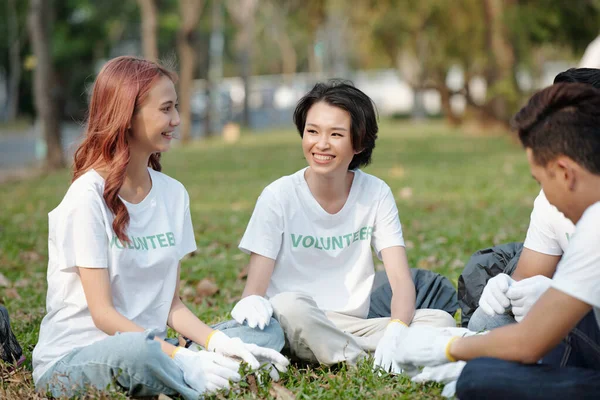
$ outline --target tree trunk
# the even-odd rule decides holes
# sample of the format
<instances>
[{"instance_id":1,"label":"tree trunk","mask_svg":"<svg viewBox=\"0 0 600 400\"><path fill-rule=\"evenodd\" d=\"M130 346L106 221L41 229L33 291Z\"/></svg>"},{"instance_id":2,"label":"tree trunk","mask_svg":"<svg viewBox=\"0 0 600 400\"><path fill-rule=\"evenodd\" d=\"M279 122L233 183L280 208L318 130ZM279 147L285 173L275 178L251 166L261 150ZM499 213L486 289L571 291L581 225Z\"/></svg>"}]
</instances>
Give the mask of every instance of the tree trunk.
<instances>
[{"instance_id":1,"label":"tree trunk","mask_svg":"<svg viewBox=\"0 0 600 400\"><path fill-rule=\"evenodd\" d=\"M193 93L193 84L196 56L195 48L196 32L200 17L202 5L202 0L180 0L179 2L181 19L182 23L178 36L177 45L179 57L180 70L179 75L179 91L180 115L181 120L180 127L180 136L183 143L189 142L191 138L191 126L192 122L191 103L191 97Z\"/></svg>"},{"instance_id":2,"label":"tree trunk","mask_svg":"<svg viewBox=\"0 0 600 400\"><path fill-rule=\"evenodd\" d=\"M512 45L508 40L503 19L504 7L503 0L485 0L484 5L486 24L486 41L491 53L491 64L488 69L486 76L488 83L488 88L492 93L492 97L487 101L485 106L488 110L488 114L501 121L508 122L513 111L508 97L506 92L512 92L517 93L517 89L514 77L515 59L515 53ZM501 85L503 88L500 94L493 94Z\"/></svg>"},{"instance_id":3,"label":"tree trunk","mask_svg":"<svg viewBox=\"0 0 600 400\"><path fill-rule=\"evenodd\" d=\"M212 26L209 47L209 61L207 85L207 101L205 124L205 128L206 136L211 136L216 131L221 129L220 100L220 93L219 89L223 74L223 59L224 37L223 30L224 26L223 21L223 7L222 0L212 0L211 21Z\"/></svg>"},{"instance_id":4,"label":"tree trunk","mask_svg":"<svg viewBox=\"0 0 600 400\"><path fill-rule=\"evenodd\" d=\"M51 57L51 41L50 18L51 14L50 5L47 0L31 0L28 18L28 24L33 52L36 59L36 64L34 72L34 90L35 106L47 148L46 165L47 169L56 169L64 166L64 160L60 137L60 127L59 112L54 94L57 92L53 86L54 78L53 67Z\"/></svg>"},{"instance_id":5,"label":"tree trunk","mask_svg":"<svg viewBox=\"0 0 600 400\"><path fill-rule=\"evenodd\" d=\"M297 55L289 36L285 30L282 30L277 37L277 42L280 52L282 59L282 71L285 76L290 76L296 73L297 61Z\"/></svg>"},{"instance_id":6,"label":"tree trunk","mask_svg":"<svg viewBox=\"0 0 600 400\"><path fill-rule=\"evenodd\" d=\"M250 105L249 100L251 92L251 85L250 81L252 72L252 39L254 30L253 21L248 21L248 23L244 25L243 30L242 48L240 56L241 77L243 81L245 95L243 105L243 126L250 127Z\"/></svg>"},{"instance_id":7,"label":"tree trunk","mask_svg":"<svg viewBox=\"0 0 600 400\"><path fill-rule=\"evenodd\" d=\"M143 53L144 58L151 61L158 61L157 28L157 12L155 0L138 0L138 4L140 8L142 21L141 30Z\"/></svg>"},{"instance_id":8,"label":"tree trunk","mask_svg":"<svg viewBox=\"0 0 600 400\"><path fill-rule=\"evenodd\" d=\"M8 86L8 97L7 120L10 121L14 121L18 115L19 93L19 87L21 76L21 60L20 56L21 46L18 23L18 18L15 0L8 0L7 3L8 31L8 39L10 44L9 53L10 72Z\"/></svg>"},{"instance_id":9,"label":"tree trunk","mask_svg":"<svg viewBox=\"0 0 600 400\"><path fill-rule=\"evenodd\" d=\"M441 107L444 114L445 118L449 125L453 126L457 126L461 124L462 119L453 112L451 105L451 100L452 94L448 87L444 84L439 84L437 88L440 94L441 98Z\"/></svg>"},{"instance_id":10,"label":"tree trunk","mask_svg":"<svg viewBox=\"0 0 600 400\"><path fill-rule=\"evenodd\" d=\"M240 65L240 72L244 87L245 93L243 107L243 125L247 127L250 126L250 110L249 99L251 91L252 58L253 52L255 16L258 0L229 0L226 4L229 12L233 18L237 26L238 31L236 39Z\"/></svg>"},{"instance_id":11,"label":"tree trunk","mask_svg":"<svg viewBox=\"0 0 600 400\"><path fill-rule=\"evenodd\" d=\"M289 34L287 30L286 23L288 12L285 6L268 2L261 8L264 12L264 18L271 23L270 24L272 37L279 49L281 60L281 71L286 81L293 75L296 73L297 61L297 54Z\"/></svg>"}]
</instances>

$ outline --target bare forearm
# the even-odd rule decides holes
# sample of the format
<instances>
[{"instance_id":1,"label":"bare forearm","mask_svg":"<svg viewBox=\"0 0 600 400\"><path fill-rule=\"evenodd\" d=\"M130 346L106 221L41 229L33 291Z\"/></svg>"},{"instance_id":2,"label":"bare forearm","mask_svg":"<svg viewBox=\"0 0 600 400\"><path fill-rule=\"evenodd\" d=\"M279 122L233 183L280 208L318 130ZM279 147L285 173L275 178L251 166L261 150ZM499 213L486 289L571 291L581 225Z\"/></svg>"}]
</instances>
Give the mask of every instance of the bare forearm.
<instances>
[{"instance_id":1,"label":"bare forearm","mask_svg":"<svg viewBox=\"0 0 600 400\"><path fill-rule=\"evenodd\" d=\"M516 281L518 281L538 275L543 275L552 278L556 270L557 265L561 257L540 253L527 248L524 248L519 259L517 266L511 277Z\"/></svg>"},{"instance_id":2,"label":"bare forearm","mask_svg":"<svg viewBox=\"0 0 600 400\"><path fill-rule=\"evenodd\" d=\"M531 346L528 341L523 338L516 325L499 328L492 331L485 335L477 335L458 339L452 342L450 349L450 353L455 359L467 361L480 357L489 357L530 364L537 362L542 355L537 346Z\"/></svg>"},{"instance_id":3,"label":"bare forearm","mask_svg":"<svg viewBox=\"0 0 600 400\"><path fill-rule=\"evenodd\" d=\"M403 282L399 287L394 289L391 304L391 319L399 319L408 325L410 325L415 313L415 299L416 295L413 283L411 279L409 282Z\"/></svg>"},{"instance_id":4,"label":"bare forearm","mask_svg":"<svg viewBox=\"0 0 600 400\"><path fill-rule=\"evenodd\" d=\"M275 260L260 255L252 252L248 266L248 275L246 285L241 298L252 295L265 296L275 265Z\"/></svg>"},{"instance_id":5,"label":"bare forearm","mask_svg":"<svg viewBox=\"0 0 600 400\"><path fill-rule=\"evenodd\" d=\"M116 309L112 308L106 310L94 318L94 322L97 328L109 335L114 335L118 332L144 332L144 328L136 324L121 314ZM176 347L157 337L153 339L160 343L161 349L165 354L170 355Z\"/></svg>"},{"instance_id":6,"label":"bare forearm","mask_svg":"<svg viewBox=\"0 0 600 400\"><path fill-rule=\"evenodd\" d=\"M402 246L392 246L381 251L382 259L389 280L393 295L391 302L391 315L392 319L399 319L407 325L410 325L415 313L415 301L416 293L415 288L408 265L405 248Z\"/></svg>"},{"instance_id":7,"label":"bare forearm","mask_svg":"<svg viewBox=\"0 0 600 400\"><path fill-rule=\"evenodd\" d=\"M92 316L96 327L111 336L118 332L143 332L144 328L131 321L120 313L114 308L111 307L106 309Z\"/></svg>"},{"instance_id":8,"label":"bare forearm","mask_svg":"<svg viewBox=\"0 0 600 400\"><path fill-rule=\"evenodd\" d=\"M252 295L265 296L268 286L269 281L265 282L258 279L253 279L252 281L248 280L242 294L242 298Z\"/></svg>"},{"instance_id":9,"label":"bare forearm","mask_svg":"<svg viewBox=\"0 0 600 400\"><path fill-rule=\"evenodd\" d=\"M198 319L198 318L178 297L173 303L168 318L168 325L175 331L201 345L204 345L208 336L214 330Z\"/></svg>"}]
</instances>

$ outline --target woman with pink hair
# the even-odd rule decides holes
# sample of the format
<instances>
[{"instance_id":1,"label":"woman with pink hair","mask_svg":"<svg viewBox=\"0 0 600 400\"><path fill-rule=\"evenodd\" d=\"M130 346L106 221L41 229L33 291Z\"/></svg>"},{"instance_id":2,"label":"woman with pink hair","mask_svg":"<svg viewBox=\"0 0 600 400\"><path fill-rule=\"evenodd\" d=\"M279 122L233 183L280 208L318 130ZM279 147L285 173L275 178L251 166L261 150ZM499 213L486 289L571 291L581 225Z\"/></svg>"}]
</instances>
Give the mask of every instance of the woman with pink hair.
<instances>
[{"instance_id":1,"label":"woman with pink hair","mask_svg":"<svg viewBox=\"0 0 600 400\"><path fill-rule=\"evenodd\" d=\"M98 389L120 389L132 396L153 396L161 393L182 395L186 399L197 399L202 393L229 388L229 381L239 381L239 358L256 370L263 363L276 365L283 371L288 362L278 351L283 347L283 332L275 320L266 331L257 331L230 321L214 329L201 322L179 298L180 259L196 249L187 192L181 183L161 173L160 154L169 150L179 119L175 87L176 75L158 64L133 57L119 57L108 62L99 73L92 93L85 139L75 154L72 184L59 206L49 213L49 251L47 313L41 324L39 341L33 353L33 376L37 389L51 392L55 396L74 396L92 386ZM165 339L168 327L206 348L197 352L176 345L177 341Z\"/></svg>"}]
</instances>

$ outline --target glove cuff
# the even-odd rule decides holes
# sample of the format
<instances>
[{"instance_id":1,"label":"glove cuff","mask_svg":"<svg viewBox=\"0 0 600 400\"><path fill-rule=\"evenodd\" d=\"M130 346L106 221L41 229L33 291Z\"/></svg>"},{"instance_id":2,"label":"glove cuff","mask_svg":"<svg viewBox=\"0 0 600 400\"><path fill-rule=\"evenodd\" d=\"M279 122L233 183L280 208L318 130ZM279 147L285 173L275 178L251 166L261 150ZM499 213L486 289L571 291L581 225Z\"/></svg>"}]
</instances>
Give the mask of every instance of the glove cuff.
<instances>
[{"instance_id":1,"label":"glove cuff","mask_svg":"<svg viewBox=\"0 0 600 400\"><path fill-rule=\"evenodd\" d=\"M223 334L218 330L213 330L208 336L205 343L205 349L209 351L213 351L214 350L214 346L213 348L210 348L210 342L213 337L214 336L218 333L219 333Z\"/></svg>"},{"instance_id":2,"label":"glove cuff","mask_svg":"<svg viewBox=\"0 0 600 400\"><path fill-rule=\"evenodd\" d=\"M460 338L459 336L452 336L448 341L445 347L445 355L447 359L451 362L455 362L457 361L456 358L453 357L450 351L451 346L454 341Z\"/></svg>"}]
</instances>

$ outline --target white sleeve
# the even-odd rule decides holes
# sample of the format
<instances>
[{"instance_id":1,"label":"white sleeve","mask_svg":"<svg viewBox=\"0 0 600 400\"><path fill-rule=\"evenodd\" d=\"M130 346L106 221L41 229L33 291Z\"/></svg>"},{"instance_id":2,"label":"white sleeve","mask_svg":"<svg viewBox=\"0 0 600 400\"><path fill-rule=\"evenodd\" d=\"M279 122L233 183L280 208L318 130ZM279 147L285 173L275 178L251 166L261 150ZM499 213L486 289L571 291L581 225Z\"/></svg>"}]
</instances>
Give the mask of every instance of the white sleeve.
<instances>
[{"instance_id":1,"label":"white sleeve","mask_svg":"<svg viewBox=\"0 0 600 400\"><path fill-rule=\"evenodd\" d=\"M395 246L405 246L404 242L402 229L395 200L390 188L384 184L380 198L372 234L372 245L376 251L379 259L381 260L381 252L383 249Z\"/></svg>"},{"instance_id":2,"label":"white sleeve","mask_svg":"<svg viewBox=\"0 0 600 400\"><path fill-rule=\"evenodd\" d=\"M180 260L186 255L196 250L197 249L192 222L190 210L189 199L189 195L186 190L185 195L185 209L183 223L182 236L181 234L182 239L181 239L178 251Z\"/></svg>"},{"instance_id":3,"label":"white sleeve","mask_svg":"<svg viewBox=\"0 0 600 400\"><path fill-rule=\"evenodd\" d=\"M556 223L556 218L561 217L557 210L550 204L542 191L536 199L534 203L534 207L530 219L530 223L524 245L524 247L537 252L549 255L562 255L563 251L557 238L555 230L552 222Z\"/></svg>"},{"instance_id":4,"label":"white sleeve","mask_svg":"<svg viewBox=\"0 0 600 400\"><path fill-rule=\"evenodd\" d=\"M596 203L585 212L577 226L567 249L558 266L552 281L552 287L597 308L600 308L600 252L597 248L600 244L600 231L597 227L600 223L600 203Z\"/></svg>"},{"instance_id":5,"label":"white sleeve","mask_svg":"<svg viewBox=\"0 0 600 400\"><path fill-rule=\"evenodd\" d=\"M265 188L259 197L252 215L239 246L240 250L248 254L254 253L276 260L282 244L283 230L283 213L279 202L269 188Z\"/></svg>"},{"instance_id":6,"label":"white sleeve","mask_svg":"<svg viewBox=\"0 0 600 400\"><path fill-rule=\"evenodd\" d=\"M57 250L59 269L66 270L75 267L98 268L108 268L108 241L106 225L103 210L102 200L98 194L92 190L87 190L77 196L73 194L62 210L52 222L55 227L55 235L52 239L56 240L55 246Z\"/></svg>"}]
</instances>

